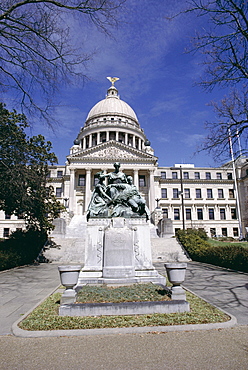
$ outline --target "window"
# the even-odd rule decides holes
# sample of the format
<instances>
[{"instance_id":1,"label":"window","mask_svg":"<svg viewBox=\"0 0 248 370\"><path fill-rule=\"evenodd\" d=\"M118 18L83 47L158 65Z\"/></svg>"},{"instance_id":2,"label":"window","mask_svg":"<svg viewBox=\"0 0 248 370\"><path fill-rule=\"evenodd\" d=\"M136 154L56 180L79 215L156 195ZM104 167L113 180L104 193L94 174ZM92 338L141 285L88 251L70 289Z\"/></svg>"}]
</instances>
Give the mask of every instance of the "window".
<instances>
[{"instance_id":1,"label":"window","mask_svg":"<svg viewBox=\"0 0 248 370\"><path fill-rule=\"evenodd\" d=\"M214 220L214 208L209 208L209 220Z\"/></svg>"},{"instance_id":2,"label":"window","mask_svg":"<svg viewBox=\"0 0 248 370\"><path fill-rule=\"evenodd\" d=\"M178 177L178 176L177 172L172 172L172 179L177 179Z\"/></svg>"},{"instance_id":3,"label":"window","mask_svg":"<svg viewBox=\"0 0 248 370\"><path fill-rule=\"evenodd\" d=\"M227 228L222 228L222 236L227 237Z\"/></svg>"},{"instance_id":4,"label":"window","mask_svg":"<svg viewBox=\"0 0 248 370\"><path fill-rule=\"evenodd\" d=\"M218 198L223 199L224 198L224 194L223 189L218 189Z\"/></svg>"},{"instance_id":5,"label":"window","mask_svg":"<svg viewBox=\"0 0 248 370\"><path fill-rule=\"evenodd\" d=\"M3 236L4 238L9 237L10 233L10 229L8 228L4 228L3 232Z\"/></svg>"},{"instance_id":6,"label":"window","mask_svg":"<svg viewBox=\"0 0 248 370\"><path fill-rule=\"evenodd\" d=\"M161 172L161 177L162 179L166 179L166 172Z\"/></svg>"},{"instance_id":7,"label":"window","mask_svg":"<svg viewBox=\"0 0 248 370\"><path fill-rule=\"evenodd\" d=\"M7 214L5 214L5 219L8 220L6 219L11 219L11 215Z\"/></svg>"},{"instance_id":8,"label":"window","mask_svg":"<svg viewBox=\"0 0 248 370\"><path fill-rule=\"evenodd\" d=\"M62 178L63 176L63 171L59 170L57 172L57 178Z\"/></svg>"},{"instance_id":9,"label":"window","mask_svg":"<svg viewBox=\"0 0 248 370\"><path fill-rule=\"evenodd\" d=\"M232 173L227 173L227 178L228 180L232 180Z\"/></svg>"},{"instance_id":10,"label":"window","mask_svg":"<svg viewBox=\"0 0 248 370\"><path fill-rule=\"evenodd\" d=\"M189 173L188 172L184 172L183 175L184 180L185 179L189 179Z\"/></svg>"},{"instance_id":11,"label":"window","mask_svg":"<svg viewBox=\"0 0 248 370\"><path fill-rule=\"evenodd\" d=\"M83 174L79 174L78 181L78 186L85 186L86 182L85 175Z\"/></svg>"},{"instance_id":12,"label":"window","mask_svg":"<svg viewBox=\"0 0 248 370\"><path fill-rule=\"evenodd\" d=\"M184 193L185 199L190 199L190 189L184 189Z\"/></svg>"},{"instance_id":13,"label":"window","mask_svg":"<svg viewBox=\"0 0 248 370\"><path fill-rule=\"evenodd\" d=\"M186 208L186 220L191 220L192 219L191 216L191 209L190 208Z\"/></svg>"},{"instance_id":14,"label":"window","mask_svg":"<svg viewBox=\"0 0 248 370\"><path fill-rule=\"evenodd\" d=\"M220 208L220 218L221 220L225 220L226 218L225 209L224 208Z\"/></svg>"},{"instance_id":15,"label":"window","mask_svg":"<svg viewBox=\"0 0 248 370\"><path fill-rule=\"evenodd\" d=\"M195 172L195 179L200 179L200 172Z\"/></svg>"},{"instance_id":16,"label":"window","mask_svg":"<svg viewBox=\"0 0 248 370\"><path fill-rule=\"evenodd\" d=\"M178 189L173 189L173 198L175 199L179 198L179 194Z\"/></svg>"},{"instance_id":17,"label":"window","mask_svg":"<svg viewBox=\"0 0 248 370\"><path fill-rule=\"evenodd\" d=\"M145 187L146 186L145 175L139 175L139 187Z\"/></svg>"},{"instance_id":18,"label":"window","mask_svg":"<svg viewBox=\"0 0 248 370\"><path fill-rule=\"evenodd\" d=\"M163 217L166 218L168 218L168 208L162 208Z\"/></svg>"},{"instance_id":19,"label":"window","mask_svg":"<svg viewBox=\"0 0 248 370\"><path fill-rule=\"evenodd\" d=\"M229 197L230 199L234 199L234 189L229 189Z\"/></svg>"},{"instance_id":20,"label":"window","mask_svg":"<svg viewBox=\"0 0 248 370\"><path fill-rule=\"evenodd\" d=\"M212 189L207 189L207 197L208 199L212 199L213 197Z\"/></svg>"},{"instance_id":21,"label":"window","mask_svg":"<svg viewBox=\"0 0 248 370\"><path fill-rule=\"evenodd\" d=\"M180 209L176 208L174 210L174 220L180 220L180 215L179 210Z\"/></svg>"},{"instance_id":22,"label":"window","mask_svg":"<svg viewBox=\"0 0 248 370\"><path fill-rule=\"evenodd\" d=\"M208 180L212 179L211 178L211 173L210 172L206 172L205 174L205 178Z\"/></svg>"},{"instance_id":23,"label":"window","mask_svg":"<svg viewBox=\"0 0 248 370\"><path fill-rule=\"evenodd\" d=\"M99 181L99 177L95 175L94 176L94 186L96 186L97 185Z\"/></svg>"},{"instance_id":24,"label":"window","mask_svg":"<svg viewBox=\"0 0 248 370\"><path fill-rule=\"evenodd\" d=\"M51 176L51 171L48 171L47 176L47 178L50 178Z\"/></svg>"},{"instance_id":25,"label":"window","mask_svg":"<svg viewBox=\"0 0 248 370\"><path fill-rule=\"evenodd\" d=\"M233 235L234 237L238 237L239 235L238 228L233 228Z\"/></svg>"},{"instance_id":26,"label":"window","mask_svg":"<svg viewBox=\"0 0 248 370\"><path fill-rule=\"evenodd\" d=\"M236 208L231 208L231 218L233 219L237 219L237 217Z\"/></svg>"},{"instance_id":27,"label":"window","mask_svg":"<svg viewBox=\"0 0 248 370\"><path fill-rule=\"evenodd\" d=\"M222 173L216 173L216 178L218 179L222 179Z\"/></svg>"},{"instance_id":28,"label":"window","mask_svg":"<svg viewBox=\"0 0 248 370\"><path fill-rule=\"evenodd\" d=\"M199 220L203 220L203 209L202 208L198 208L197 211L197 219Z\"/></svg>"},{"instance_id":29,"label":"window","mask_svg":"<svg viewBox=\"0 0 248 370\"><path fill-rule=\"evenodd\" d=\"M210 232L211 236L212 237L216 235L216 229L214 228L210 228Z\"/></svg>"},{"instance_id":30,"label":"window","mask_svg":"<svg viewBox=\"0 0 248 370\"><path fill-rule=\"evenodd\" d=\"M61 197L62 193L62 188L60 187L59 189L57 186L56 191L56 197Z\"/></svg>"},{"instance_id":31,"label":"window","mask_svg":"<svg viewBox=\"0 0 248 370\"><path fill-rule=\"evenodd\" d=\"M201 193L201 189L196 189L196 198L198 199L202 198Z\"/></svg>"},{"instance_id":32,"label":"window","mask_svg":"<svg viewBox=\"0 0 248 370\"><path fill-rule=\"evenodd\" d=\"M161 191L161 198L167 198L167 189L166 188L162 188Z\"/></svg>"}]
</instances>

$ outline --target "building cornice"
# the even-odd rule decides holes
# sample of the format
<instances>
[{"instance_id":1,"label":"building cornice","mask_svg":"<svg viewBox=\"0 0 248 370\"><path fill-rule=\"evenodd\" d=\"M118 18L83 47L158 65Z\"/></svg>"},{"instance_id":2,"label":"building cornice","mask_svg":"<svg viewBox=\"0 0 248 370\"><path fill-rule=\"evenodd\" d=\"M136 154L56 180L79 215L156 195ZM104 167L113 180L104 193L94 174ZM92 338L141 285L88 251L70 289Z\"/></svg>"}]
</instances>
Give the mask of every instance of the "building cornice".
<instances>
[{"instance_id":1,"label":"building cornice","mask_svg":"<svg viewBox=\"0 0 248 370\"><path fill-rule=\"evenodd\" d=\"M153 155L140 150L115 141L109 141L87 149L79 151L66 157L70 164L75 163L112 163L115 161L119 161L122 163L128 163L130 162L138 164L141 163L146 163L154 165L158 164L157 163L157 158Z\"/></svg>"}]
</instances>

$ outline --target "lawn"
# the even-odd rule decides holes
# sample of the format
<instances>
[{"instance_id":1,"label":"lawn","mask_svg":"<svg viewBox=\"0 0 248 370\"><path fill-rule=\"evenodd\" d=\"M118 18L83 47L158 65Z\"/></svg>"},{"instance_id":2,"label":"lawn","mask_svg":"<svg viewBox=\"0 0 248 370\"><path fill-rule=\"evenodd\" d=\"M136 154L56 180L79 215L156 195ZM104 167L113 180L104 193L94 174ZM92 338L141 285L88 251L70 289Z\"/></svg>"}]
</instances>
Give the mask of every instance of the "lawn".
<instances>
[{"instance_id":1,"label":"lawn","mask_svg":"<svg viewBox=\"0 0 248 370\"><path fill-rule=\"evenodd\" d=\"M40 330L86 329L101 328L133 327L152 326L166 326L171 325L194 324L225 322L229 320L229 316L225 314L221 311L189 292L186 292L187 300L190 305L190 312L181 313L165 314L134 315L130 316L111 316L89 317L79 317L59 316L58 311L60 303L61 294L56 292L48 298L39 306L26 318L20 322L19 327L25 330L31 330L33 331ZM164 290L155 286L156 293L153 289L148 288L149 291L141 291L143 287L139 286L140 294L134 293L141 300L147 300L152 294L153 298L148 300L157 300L157 295L162 299L169 299ZM86 296L78 299L84 302L95 301L100 302L96 298L99 294L96 295L93 288L90 294L89 290L85 293L81 294ZM120 290L116 290L112 289L112 292L108 293L108 298L102 291L100 301L109 301L111 295L123 296L125 288L121 287L122 292L120 295ZM128 301L133 294L127 293ZM100 289L100 287L95 288Z\"/></svg>"},{"instance_id":2,"label":"lawn","mask_svg":"<svg viewBox=\"0 0 248 370\"><path fill-rule=\"evenodd\" d=\"M212 246L239 246L248 249L248 242L240 242L235 240L229 241L224 241L212 239L209 238L208 241Z\"/></svg>"}]
</instances>

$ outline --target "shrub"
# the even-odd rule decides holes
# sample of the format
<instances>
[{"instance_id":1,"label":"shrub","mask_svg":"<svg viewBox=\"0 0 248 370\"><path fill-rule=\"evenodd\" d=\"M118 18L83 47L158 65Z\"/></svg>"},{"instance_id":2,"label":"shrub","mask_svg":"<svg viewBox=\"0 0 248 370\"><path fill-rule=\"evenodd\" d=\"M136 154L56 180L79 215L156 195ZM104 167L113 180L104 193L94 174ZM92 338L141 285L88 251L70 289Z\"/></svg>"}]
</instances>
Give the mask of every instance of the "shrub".
<instances>
[{"instance_id":1,"label":"shrub","mask_svg":"<svg viewBox=\"0 0 248 370\"><path fill-rule=\"evenodd\" d=\"M9 239L3 240L0 241L0 270L3 270L26 264L32 263L37 257L45 242L47 238L47 234L32 229L25 231L17 231L12 234Z\"/></svg>"},{"instance_id":2,"label":"shrub","mask_svg":"<svg viewBox=\"0 0 248 370\"><path fill-rule=\"evenodd\" d=\"M189 229L186 231L180 229L177 233L177 237L180 242L186 250L192 259L196 261L209 263L215 265L233 269L245 272L248 272L248 250L238 245L229 245L223 244L223 246L212 246L205 238L205 232L202 233L202 230L193 229Z\"/></svg>"}]
</instances>

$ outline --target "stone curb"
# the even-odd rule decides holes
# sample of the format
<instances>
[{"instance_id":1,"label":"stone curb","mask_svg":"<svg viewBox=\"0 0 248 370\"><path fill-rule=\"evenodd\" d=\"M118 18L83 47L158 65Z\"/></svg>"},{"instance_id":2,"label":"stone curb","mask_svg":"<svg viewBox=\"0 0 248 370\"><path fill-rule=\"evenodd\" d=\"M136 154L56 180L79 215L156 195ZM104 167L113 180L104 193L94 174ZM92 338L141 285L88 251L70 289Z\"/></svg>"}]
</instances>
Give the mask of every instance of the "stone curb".
<instances>
[{"instance_id":1,"label":"stone curb","mask_svg":"<svg viewBox=\"0 0 248 370\"><path fill-rule=\"evenodd\" d=\"M170 332L181 331L186 331L207 330L229 328L237 325L237 321L236 317L230 314L218 307L210 303L210 304L226 314L230 317L229 321L220 323L198 324L177 325L165 326L136 327L112 328L84 329L61 330L41 331L32 331L24 330L18 327L18 324L22 321L37 307L46 299L58 289L61 285L60 283L55 289L25 314L12 325L12 332L14 336L19 337L26 338L49 337L74 336L101 335L129 334L156 333ZM197 295L190 290L185 288L187 290L193 294ZM198 295L197 296L205 301L207 301Z\"/></svg>"}]
</instances>

